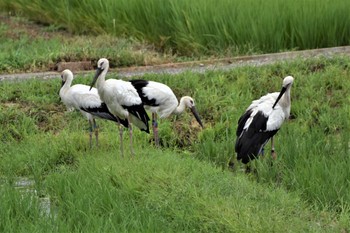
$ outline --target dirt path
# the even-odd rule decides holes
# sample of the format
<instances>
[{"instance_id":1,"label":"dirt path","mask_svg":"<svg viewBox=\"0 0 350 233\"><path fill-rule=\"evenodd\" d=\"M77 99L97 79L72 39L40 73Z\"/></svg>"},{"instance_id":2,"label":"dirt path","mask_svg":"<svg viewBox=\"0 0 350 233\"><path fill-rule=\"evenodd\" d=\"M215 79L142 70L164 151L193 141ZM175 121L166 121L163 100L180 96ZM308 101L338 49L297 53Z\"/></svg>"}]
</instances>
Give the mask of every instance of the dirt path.
<instances>
[{"instance_id":1,"label":"dirt path","mask_svg":"<svg viewBox=\"0 0 350 233\"><path fill-rule=\"evenodd\" d=\"M216 60L209 60L167 64L152 66L128 67L129 68L110 69L110 72L117 72L122 77L131 78L135 76L141 76L147 73L161 73L176 74L187 71L200 72L205 72L209 70L227 70L235 67L248 65L253 66L258 66L288 60L292 60L298 58L308 58L324 56L327 57L331 57L335 55L350 55L350 46L345 46L341 47L337 47L320 49L297 51L278 53L249 56L243 56L231 58L227 58ZM52 78L56 78L61 74L58 72L41 72L39 73L30 73L8 74L0 75L0 81L9 80L23 80L33 78L47 79ZM82 71L74 73L92 75L93 71ZM76 64L72 64L74 67Z\"/></svg>"}]
</instances>

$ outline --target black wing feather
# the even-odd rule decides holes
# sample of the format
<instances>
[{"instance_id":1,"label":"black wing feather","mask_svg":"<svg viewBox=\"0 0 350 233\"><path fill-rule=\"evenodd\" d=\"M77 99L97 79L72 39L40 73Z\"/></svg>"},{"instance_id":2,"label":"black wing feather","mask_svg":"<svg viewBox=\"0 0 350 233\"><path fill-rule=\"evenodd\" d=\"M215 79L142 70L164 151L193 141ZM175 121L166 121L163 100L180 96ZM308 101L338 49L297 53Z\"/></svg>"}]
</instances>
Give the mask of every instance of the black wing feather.
<instances>
[{"instance_id":1,"label":"black wing feather","mask_svg":"<svg viewBox=\"0 0 350 233\"><path fill-rule=\"evenodd\" d=\"M144 105L153 106L159 106L159 104L156 104L156 99L152 98L153 99L149 99L143 92L143 88L147 86L150 83L146 80L136 79L138 80L130 80L131 83L137 91Z\"/></svg>"},{"instance_id":2,"label":"black wing feather","mask_svg":"<svg viewBox=\"0 0 350 233\"><path fill-rule=\"evenodd\" d=\"M136 117L140 120L146 125L146 129L140 129L143 131L150 133L149 128L149 124L148 122L150 119L145 109L144 108L143 104L139 104L141 105L136 105L128 106L122 105L123 108L127 109L128 112Z\"/></svg>"},{"instance_id":3,"label":"black wing feather","mask_svg":"<svg viewBox=\"0 0 350 233\"><path fill-rule=\"evenodd\" d=\"M241 134L243 130L244 126L246 122L249 118L252 112L252 110L248 110L250 111L246 111L240 118L239 117L237 131L236 130L236 135L238 138Z\"/></svg>"},{"instance_id":4,"label":"black wing feather","mask_svg":"<svg viewBox=\"0 0 350 233\"><path fill-rule=\"evenodd\" d=\"M261 112L257 112L247 130L243 130L243 128L250 115L252 111L247 112L239 119L238 124L237 132L236 133L238 138L237 138L235 146L235 150L237 154L237 159L242 161L245 164L254 159L259 155L260 151L264 145L268 142L268 140L276 134L278 130L266 131L266 126L268 118Z\"/></svg>"},{"instance_id":5,"label":"black wing feather","mask_svg":"<svg viewBox=\"0 0 350 233\"><path fill-rule=\"evenodd\" d=\"M101 105L97 107L81 107L80 109L102 119L110 120L116 122L120 122L124 127L128 128L128 122L126 119L122 119L113 115L108 109L106 104L105 103L101 103Z\"/></svg>"}]
</instances>

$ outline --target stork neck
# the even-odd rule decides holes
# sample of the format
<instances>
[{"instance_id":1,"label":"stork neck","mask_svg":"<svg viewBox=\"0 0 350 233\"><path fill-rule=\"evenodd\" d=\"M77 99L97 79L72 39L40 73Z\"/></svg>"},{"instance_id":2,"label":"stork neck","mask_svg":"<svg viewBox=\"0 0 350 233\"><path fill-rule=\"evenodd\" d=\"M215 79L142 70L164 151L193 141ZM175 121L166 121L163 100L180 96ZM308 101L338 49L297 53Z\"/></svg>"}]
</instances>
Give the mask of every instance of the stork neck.
<instances>
[{"instance_id":1,"label":"stork neck","mask_svg":"<svg viewBox=\"0 0 350 233\"><path fill-rule=\"evenodd\" d=\"M286 92L284 94L281 99L281 105L284 107L290 106L290 88L287 88Z\"/></svg>"},{"instance_id":2,"label":"stork neck","mask_svg":"<svg viewBox=\"0 0 350 233\"><path fill-rule=\"evenodd\" d=\"M177 106L173 113L176 114L180 114L184 111L186 106L185 103L184 99L182 97L178 106Z\"/></svg>"},{"instance_id":3,"label":"stork neck","mask_svg":"<svg viewBox=\"0 0 350 233\"><path fill-rule=\"evenodd\" d=\"M67 91L71 86L72 82L72 78L70 78L68 77L65 82L63 86L61 88L62 91Z\"/></svg>"},{"instance_id":4,"label":"stork neck","mask_svg":"<svg viewBox=\"0 0 350 233\"><path fill-rule=\"evenodd\" d=\"M291 104L290 97L290 88L288 88L282 97L280 101L280 106L281 106L283 111L285 114L285 119L288 119L290 115Z\"/></svg>"},{"instance_id":5,"label":"stork neck","mask_svg":"<svg viewBox=\"0 0 350 233\"><path fill-rule=\"evenodd\" d=\"M97 89L100 89L104 86L105 82L105 77L107 73L108 69L105 69L100 75L97 81L96 85Z\"/></svg>"}]
</instances>

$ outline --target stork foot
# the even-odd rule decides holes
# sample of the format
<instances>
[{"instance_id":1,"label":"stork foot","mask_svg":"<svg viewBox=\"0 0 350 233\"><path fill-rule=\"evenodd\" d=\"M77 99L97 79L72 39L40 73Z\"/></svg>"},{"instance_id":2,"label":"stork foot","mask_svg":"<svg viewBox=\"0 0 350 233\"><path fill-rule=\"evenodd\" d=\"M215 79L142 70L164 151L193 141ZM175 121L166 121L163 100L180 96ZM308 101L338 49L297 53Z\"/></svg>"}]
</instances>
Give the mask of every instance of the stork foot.
<instances>
[{"instance_id":1,"label":"stork foot","mask_svg":"<svg viewBox=\"0 0 350 233\"><path fill-rule=\"evenodd\" d=\"M148 142L155 146L155 147L160 148L165 146L164 142L162 138L158 138L158 146L156 145L156 141L154 137L150 137L152 138L149 138Z\"/></svg>"},{"instance_id":2,"label":"stork foot","mask_svg":"<svg viewBox=\"0 0 350 233\"><path fill-rule=\"evenodd\" d=\"M228 166L229 169L234 169L234 162L233 161L229 161Z\"/></svg>"},{"instance_id":3,"label":"stork foot","mask_svg":"<svg viewBox=\"0 0 350 233\"><path fill-rule=\"evenodd\" d=\"M245 173L247 174L251 173L251 167L249 163L248 165L246 165Z\"/></svg>"},{"instance_id":4,"label":"stork foot","mask_svg":"<svg viewBox=\"0 0 350 233\"><path fill-rule=\"evenodd\" d=\"M271 155L274 160L276 160L277 159L277 155L274 149L271 150Z\"/></svg>"}]
</instances>

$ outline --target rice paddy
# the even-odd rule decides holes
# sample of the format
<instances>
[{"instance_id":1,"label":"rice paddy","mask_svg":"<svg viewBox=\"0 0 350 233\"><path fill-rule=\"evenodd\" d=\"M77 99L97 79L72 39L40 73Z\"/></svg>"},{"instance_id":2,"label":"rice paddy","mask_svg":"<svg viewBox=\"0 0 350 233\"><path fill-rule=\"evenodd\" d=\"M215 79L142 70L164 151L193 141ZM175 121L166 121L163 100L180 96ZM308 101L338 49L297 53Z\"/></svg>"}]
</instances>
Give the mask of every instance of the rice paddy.
<instances>
[{"instance_id":1,"label":"rice paddy","mask_svg":"<svg viewBox=\"0 0 350 233\"><path fill-rule=\"evenodd\" d=\"M290 0L286 1L270 0L264 2L252 0L245 1L231 0L213 1L215 0L195 1L178 0L174 1L153 0L149 1L135 0L111 0L99 1L89 0L81 1L63 0L59 1L49 0L36 0L29 3L21 0L4 0L0 3L0 7L40 22L52 24L78 34L106 34L131 37L153 44L159 49L165 51L169 50L177 54L194 55L217 54L227 54L231 55L274 52L292 50L331 47L349 44L350 32L350 20L348 12L350 2L346 0L325 1L320 4L318 0L296 1Z\"/></svg>"}]
</instances>

